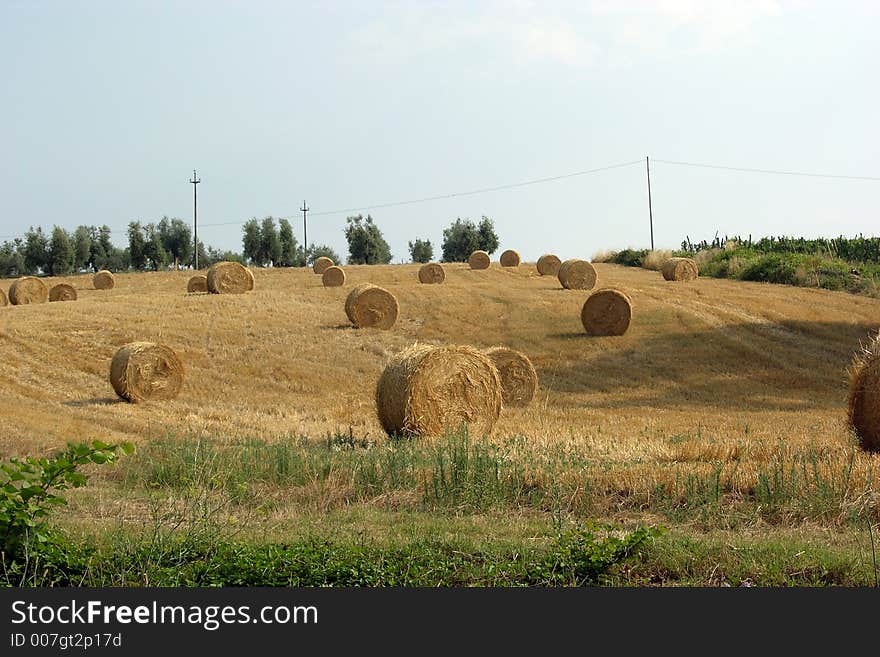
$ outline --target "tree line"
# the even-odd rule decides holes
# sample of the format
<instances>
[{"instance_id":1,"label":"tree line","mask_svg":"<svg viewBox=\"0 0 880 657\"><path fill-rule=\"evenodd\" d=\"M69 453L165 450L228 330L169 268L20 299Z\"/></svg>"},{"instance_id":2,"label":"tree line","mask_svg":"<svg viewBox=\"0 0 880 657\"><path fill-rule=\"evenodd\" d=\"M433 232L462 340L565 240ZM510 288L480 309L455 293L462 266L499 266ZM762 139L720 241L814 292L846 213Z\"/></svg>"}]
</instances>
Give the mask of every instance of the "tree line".
<instances>
[{"instance_id":1,"label":"tree line","mask_svg":"<svg viewBox=\"0 0 880 657\"><path fill-rule=\"evenodd\" d=\"M116 272L129 270L142 271L189 267L193 259L193 234L189 224L178 218L163 217L159 222L132 221L127 226L127 247L116 247L111 240L111 229L107 226L82 225L70 232L56 225L48 235L39 227L30 227L23 237L3 242L0 246L0 276L47 275L66 275L74 272L108 270ZM341 260L331 247L323 244L306 247L299 244L288 219L269 217L259 220L254 217L243 224L242 253L208 247L198 241L198 258L200 266L208 266L224 259L261 267L298 267L310 265L319 257L326 256L339 264ZM441 250L443 262L465 262L474 250L483 250L491 254L498 250L499 240L492 220L484 215L480 222L458 218L444 230ZM346 217L344 233L348 246L347 264L389 264L393 258L390 247L372 216L359 215ZM412 262L423 263L434 260L434 248L430 240L418 238L407 243Z\"/></svg>"}]
</instances>

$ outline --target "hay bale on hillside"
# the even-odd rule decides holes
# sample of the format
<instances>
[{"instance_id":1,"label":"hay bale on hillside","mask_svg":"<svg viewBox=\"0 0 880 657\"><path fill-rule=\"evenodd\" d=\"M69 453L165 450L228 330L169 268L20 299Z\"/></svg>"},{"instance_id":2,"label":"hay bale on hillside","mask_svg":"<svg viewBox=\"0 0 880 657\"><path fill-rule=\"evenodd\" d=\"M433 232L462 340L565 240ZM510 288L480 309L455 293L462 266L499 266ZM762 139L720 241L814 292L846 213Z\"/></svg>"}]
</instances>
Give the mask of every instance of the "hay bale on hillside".
<instances>
[{"instance_id":1,"label":"hay bale on hillside","mask_svg":"<svg viewBox=\"0 0 880 657\"><path fill-rule=\"evenodd\" d=\"M1 289L0 290L0 307L6 306L8 303L8 301L6 293Z\"/></svg>"},{"instance_id":2,"label":"hay bale on hillside","mask_svg":"<svg viewBox=\"0 0 880 657\"><path fill-rule=\"evenodd\" d=\"M581 321L587 333L594 336L616 336L623 335L629 328L632 316L632 302L628 295L619 290L611 288L604 288L592 293L584 303L581 313Z\"/></svg>"},{"instance_id":3,"label":"hay bale on hillside","mask_svg":"<svg viewBox=\"0 0 880 657\"><path fill-rule=\"evenodd\" d=\"M187 287L187 293L201 293L208 292L207 281L207 277L204 275L194 275L188 280Z\"/></svg>"},{"instance_id":4,"label":"hay bale on hillside","mask_svg":"<svg viewBox=\"0 0 880 657\"><path fill-rule=\"evenodd\" d=\"M557 272L557 277L563 288L570 289L589 290L595 286L597 279L597 274L592 264L588 261L577 259L572 259L562 262Z\"/></svg>"},{"instance_id":5,"label":"hay bale on hillside","mask_svg":"<svg viewBox=\"0 0 880 657\"><path fill-rule=\"evenodd\" d=\"M334 266L334 261L330 258L325 256L321 256L314 261L313 266L313 272L317 274L323 275L327 268Z\"/></svg>"},{"instance_id":6,"label":"hay bale on hillside","mask_svg":"<svg viewBox=\"0 0 880 657\"><path fill-rule=\"evenodd\" d=\"M517 251L508 249L503 252L500 257L500 263L502 267L518 267L520 263L520 256Z\"/></svg>"},{"instance_id":7,"label":"hay bale on hillside","mask_svg":"<svg viewBox=\"0 0 880 657\"><path fill-rule=\"evenodd\" d=\"M555 255L551 254L544 254L537 261L536 265L539 275L557 275L559 269L562 261Z\"/></svg>"},{"instance_id":8,"label":"hay bale on hillside","mask_svg":"<svg viewBox=\"0 0 880 657\"><path fill-rule=\"evenodd\" d=\"M112 272L108 270L101 270L93 275L93 285L96 290L105 290L114 288L115 284L115 278Z\"/></svg>"},{"instance_id":9,"label":"hay bale on hillside","mask_svg":"<svg viewBox=\"0 0 880 657\"><path fill-rule=\"evenodd\" d=\"M48 297L48 289L44 282L39 278L32 276L25 276L19 278L13 282L9 289L9 302L13 305L20 305L46 302Z\"/></svg>"},{"instance_id":10,"label":"hay bale on hillside","mask_svg":"<svg viewBox=\"0 0 880 657\"><path fill-rule=\"evenodd\" d=\"M206 277L207 288L209 292L217 294L240 294L254 289L254 280L253 273L240 263L232 261L221 261L213 265L208 269Z\"/></svg>"},{"instance_id":11,"label":"hay bale on hillside","mask_svg":"<svg viewBox=\"0 0 880 657\"><path fill-rule=\"evenodd\" d=\"M536 393L538 382L536 370L527 356L521 352L502 346L497 346L484 350L485 354L490 357L498 372L502 388L503 403L505 407L523 407L528 405Z\"/></svg>"},{"instance_id":12,"label":"hay bale on hillside","mask_svg":"<svg viewBox=\"0 0 880 657\"><path fill-rule=\"evenodd\" d=\"M62 301L75 301L77 298L77 293L74 287L65 283L59 283L52 286L49 291L48 298L49 302Z\"/></svg>"},{"instance_id":13,"label":"hay bale on hillside","mask_svg":"<svg viewBox=\"0 0 880 657\"><path fill-rule=\"evenodd\" d=\"M468 262L471 269L480 270L488 269L490 265L490 256L486 251L480 250L476 250L469 256Z\"/></svg>"},{"instance_id":14,"label":"hay bale on hillside","mask_svg":"<svg viewBox=\"0 0 880 657\"><path fill-rule=\"evenodd\" d=\"M376 400L378 416L384 430L391 436L422 436L439 435L447 431L458 431L465 423L471 436L482 436L491 433L502 409L502 388L498 373L490 358L471 346L436 346L415 344L394 355L377 381Z\"/></svg>"},{"instance_id":15,"label":"hay bale on hillside","mask_svg":"<svg viewBox=\"0 0 880 657\"><path fill-rule=\"evenodd\" d=\"M857 437L861 448L870 452L880 452L880 333L878 333L862 351L856 354L848 370L850 381L848 404L848 425Z\"/></svg>"},{"instance_id":16,"label":"hay bale on hillside","mask_svg":"<svg viewBox=\"0 0 880 657\"><path fill-rule=\"evenodd\" d=\"M358 328L369 328L388 329L392 327L396 321L399 311L398 301L392 293L385 289L370 283L365 283L357 286L350 291L345 303L345 311L350 321Z\"/></svg>"},{"instance_id":17,"label":"hay bale on hillside","mask_svg":"<svg viewBox=\"0 0 880 657\"><path fill-rule=\"evenodd\" d=\"M121 398L133 403L151 400L170 399L176 397L182 387L184 374L183 364L173 349L165 345L149 342L139 341L127 344L118 349L111 362L110 373L110 381L115 391Z\"/></svg>"},{"instance_id":18,"label":"hay bale on hillside","mask_svg":"<svg viewBox=\"0 0 880 657\"><path fill-rule=\"evenodd\" d=\"M668 281L688 281L696 279L699 275L698 264L691 258L673 257L666 260L661 267L661 271L664 279Z\"/></svg>"},{"instance_id":19,"label":"hay bale on hillside","mask_svg":"<svg viewBox=\"0 0 880 657\"><path fill-rule=\"evenodd\" d=\"M438 263L426 263L419 269L418 276L420 283L427 284L439 284L445 282L445 269Z\"/></svg>"},{"instance_id":20,"label":"hay bale on hillside","mask_svg":"<svg viewBox=\"0 0 880 657\"><path fill-rule=\"evenodd\" d=\"M345 281L345 272L341 267L334 265L327 268L322 275L322 282L324 287L338 287L343 285Z\"/></svg>"}]
</instances>

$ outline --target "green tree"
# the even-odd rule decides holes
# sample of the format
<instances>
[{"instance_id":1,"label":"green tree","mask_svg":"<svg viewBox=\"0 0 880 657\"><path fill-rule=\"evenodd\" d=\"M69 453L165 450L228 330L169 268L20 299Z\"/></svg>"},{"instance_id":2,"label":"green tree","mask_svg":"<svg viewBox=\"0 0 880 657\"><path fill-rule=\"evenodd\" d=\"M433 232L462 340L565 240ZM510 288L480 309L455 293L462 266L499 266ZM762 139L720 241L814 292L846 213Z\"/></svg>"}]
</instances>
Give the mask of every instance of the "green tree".
<instances>
[{"instance_id":1,"label":"green tree","mask_svg":"<svg viewBox=\"0 0 880 657\"><path fill-rule=\"evenodd\" d=\"M226 261L231 261L238 262L242 264L247 264L245 259L241 254L227 250L223 251L209 246L205 253L200 252L200 264L204 264L205 266L209 266L217 262Z\"/></svg>"},{"instance_id":2,"label":"green tree","mask_svg":"<svg viewBox=\"0 0 880 657\"><path fill-rule=\"evenodd\" d=\"M25 234L25 238L23 251L25 268L28 274L35 274L48 271L49 255L49 240L40 227L35 228L31 227Z\"/></svg>"},{"instance_id":3,"label":"green tree","mask_svg":"<svg viewBox=\"0 0 880 657\"><path fill-rule=\"evenodd\" d=\"M253 264L257 265L261 264L259 260L260 252L260 224L255 217L245 223L243 227L243 255L245 259Z\"/></svg>"},{"instance_id":4,"label":"green tree","mask_svg":"<svg viewBox=\"0 0 880 657\"><path fill-rule=\"evenodd\" d=\"M23 245L21 238L16 238L13 242L5 241L0 247L0 276L16 277L24 275L26 269L24 264Z\"/></svg>"},{"instance_id":5,"label":"green tree","mask_svg":"<svg viewBox=\"0 0 880 657\"><path fill-rule=\"evenodd\" d=\"M129 242L128 249L131 266L136 270L144 270L147 265L146 242L140 222L130 222L128 226L128 238Z\"/></svg>"},{"instance_id":6,"label":"green tree","mask_svg":"<svg viewBox=\"0 0 880 657\"><path fill-rule=\"evenodd\" d=\"M260 229L260 262L262 266L266 266L270 264L275 267L280 263L282 252L282 246L274 218L270 216L263 219Z\"/></svg>"},{"instance_id":7,"label":"green tree","mask_svg":"<svg viewBox=\"0 0 880 657\"><path fill-rule=\"evenodd\" d=\"M106 269L113 271L129 268L131 261L130 256L123 259L123 253L111 243L111 232L108 226L104 225L100 227L90 226L90 267L95 271Z\"/></svg>"},{"instance_id":8,"label":"green tree","mask_svg":"<svg viewBox=\"0 0 880 657\"><path fill-rule=\"evenodd\" d=\"M492 220L484 215L478 227L470 218L463 221L459 218L443 231L442 258L443 262L466 262L474 250L483 250L491 254L497 250L499 243L499 239L494 229Z\"/></svg>"},{"instance_id":9,"label":"green tree","mask_svg":"<svg viewBox=\"0 0 880 657\"><path fill-rule=\"evenodd\" d=\"M498 249L499 243L499 238L494 229L493 221L484 215L478 227L479 241L479 249L483 250L490 254L494 253Z\"/></svg>"},{"instance_id":10,"label":"green tree","mask_svg":"<svg viewBox=\"0 0 880 657\"><path fill-rule=\"evenodd\" d=\"M54 276L69 274L74 269L74 251L73 246L67 231L56 225L53 229L49 245L48 257L47 261L48 273Z\"/></svg>"},{"instance_id":11,"label":"green tree","mask_svg":"<svg viewBox=\"0 0 880 657\"><path fill-rule=\"evenodd\" d=\"M82 225L77 227L72 237L74 256L74 269L77 270L87 267L90 261L91 245L91 232L89 227Z\"/></svg>"},{"instance_id":12,"label":"green tree","mask_svg":"<svg viewBox=\"0 0 880 657\"><path fill-rule=\"evenodd\" d=\"M155 271L165 267L169 261L169 256L163 245L160 232L155 223L149 223L144 228L144 254L148 262L149 267Z\"/></svg>"},{"instance_id":13,"label":"green tree","mask_svg":"<svg viewBox=\"0 0 880 657\"><path fill-rule=\"evenodd\" d=\"M179 268L181 264L188 265L192 258L193 248L192 230L182 219L163 217L158 224L158 231L164 251L168 254L169 258L174 260L175 266Z\"/></svg>"},{"instance_id":14,"label":"green tree","mask_svg":"<svg viewBox=\"0 0 880 657\"><path fill-rule=\"evenodd\" d=\"M411 240L408 244L410 254L413 262L418 263L427 263L431 261L433 257L433 247L430 240L425 240L417 239L413 242Z\"/></svg>"},{"instance_id":15,"label":"green tree","mask_svg":"<svg viewBox=\"0 0 880 657\"><path fill-rule=\"evenodd\" d=\"M349 247L348 264L388 264L392 258L390 248L370 215L365 218L361 215L346 217L347 225L344 232Z\"/></svg>"},{"instance_id":16,"label":"green tree","mask_svg":"<svg viewBox=\"0 0 880 657\"><path fill-rule=\"evenodd\" d=\"M306 259L307 266L312 266L319 257L329 257L335 264L339 264L341 260L339 256L332 248L327 245L313 245L309 248Z\"/></svg>"},{"instance_id":17,"label":"green tree","mask_svg":"<svg viewBox=\"0 0 880 657\"><path fill-rule=\"evenodd\" d=\"M298 250L297 240L294 235L290 222L283 218L279 220L279 238L281 247L280 266L289 267L306 265L301 253Z\"/></svg>"}]
</instances>

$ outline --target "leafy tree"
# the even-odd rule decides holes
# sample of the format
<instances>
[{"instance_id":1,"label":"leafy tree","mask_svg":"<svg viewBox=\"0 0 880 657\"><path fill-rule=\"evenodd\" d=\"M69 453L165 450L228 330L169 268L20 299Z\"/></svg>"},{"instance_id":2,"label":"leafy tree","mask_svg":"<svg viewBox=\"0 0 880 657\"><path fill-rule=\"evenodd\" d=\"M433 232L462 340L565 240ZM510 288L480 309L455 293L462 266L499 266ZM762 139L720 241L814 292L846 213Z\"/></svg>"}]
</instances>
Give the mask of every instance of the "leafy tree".
<instances>
[{"instance_id":1,"label":"leafy tree","mask_svg":"<svg viewBox=\"0 0 880 657\"><path fill-rule=\"evenodd\" d=\"M280 263L282 251L282 247L278 232L275 225L275 219L270 216L263 219L260 229L260 241L259 258L261 266L276 266Z\"/></svg>"},{"instance_id":2,"label":"leafy tree","mask_svg":"<svg viewBox=\"0 0 880 657\"><path fill-rule=\"evenodd\" d=\"M223 251L209 246L206 253L200 252L200 264L204 264L205 266L209 266L217 262L226 261L232 261L239 262L242 264L246 264L245 258L240 254L229 250Z\"/></svg>"},{"instance_id":3,"label":"leafy tree","mask_svg":"<svg viewBox=\"0 0 880 657\"><path fill-rule=\"evenodd\" d=\"M23 245L21 238L16 238L13 242L5 241L0 247L0 276L19 276L24 275L26 269L24 264Z\"/></svg>"},{"instance_id":4,"label":"leafy tree","mask_svg":"<svg viewBox=\"0 0 880 657\"><path fill-rule=\"evenodd\" d=\"M90 261L91 245L91 232L89 227L82 225L75 229L72 239L74 256L74 269L77 270L87 267Z\"/></svg>"},{"instance_id":5,"label":"leafy tree","mask_svg":"<svg viewBox=\"0 0 880 657\"><path fill-rule=\"evenodd\" d=\"M102 269L108 269L112 271L117 271L121 269L127 269L131 263L130 253L123 258L123 253L113 245L110 238L111 232L108 226L104 225L100 227L90 226L90 233L91 240L90 249L90 267L95 271Z\"/></svg>"},{"instance_id":6,"label":"leafy tree","mask_svg":"<svg viewBox=\"0 0 880 657\"><path fill-rule=\"evenodd\" d=\"M129 249L129 258L133 269L140 270L145 269L147 264L146 242L140 222L130 222L128 226Z\"/></svg>"},{"instance_id":7,"label":"leafy tree","mask_svg":"<svg viewBox=\"0 0 880 657\"><path fill-rule=\"evenodd\" d=\"M329 257L335 264L339 264L341 260L339 256L332 248L327 245L312 245L308 250L306 261L308 266L312 266L319 257Z\"/></svg>"},{"instance_id":8,"label":"leafy tree","mask_svg":"<svg viewBox=\"0 0 880 657\"><path fill-rule=\"evenodd\" d=\"M164 251L168 253L169 259L173 259L176 267L188 264L192 258L193 246L192 231L187 223L180 219L163 217L158 224L158 232Z\"/></svg>"},{"instance_id":9,"label":"leafy tree","mask_svg":"<svg viewBox=\"0 0 880 657\"><path fill-rule=\"evenodd\" d=\"M31 227L25 234L25 239L23 252L26 271L30 274L35 274L41 271L45 272L48 270L49 256L49 240L40 227L35 228Z\"/></svg>"},{"instance_id":10,"label":"leafy tree","mask_svg":"<svg viewBox=\"0 0 880 657\"><path fill-rule=\"evenodd\" d=\"M68 274L74 269L74 249L67 231L58 226L54 226L49 246L47 262L48 273L55 276Z\"/></svg>"},{"instance_id":11,"label":"leafy tree","mask_svg":"<svg viewBox=\"0 0 880 657\"><path fill-rule=\"evenodd\" d=\"M459 218L443 231L442 258L443 262L466 262L474 250L483 250L490 254L497 250L499 243L499 238L495 232L492 220L484 215L478 227L470 218L463 221Z\"/></svg>"},{"instance_id":12,"label":"leafy tree","mask_svg":"<svg viewBox=\"0 0 880 657\"><path fill-rule=\"evenodd\" d=\"M416 239L413 243L411 240L408 244L409 251L413 262L418 263L427 263L431 261L433 257L433 247L430 240L426 240Z\"/></svg>"},{"instance_id":13,"label":"leafy tree","mask_svg":"<svg viewBox=\"0 0 880 657\"><path fill-rule=\"evenodd\" d=\"M260 252L260 224L256 218L252 218L243 225L243 254L244 258L254 264L261 264L259 260Z\"/></svg>"},{"instance_id":14,"label":"leafy tree","mask_svg":"<svg viewBox=\"0 0 880 657\"><path fill-rule=\"evenodd\" d=\"M347 225L344 232L349 247L348 264L388 264L392 258L390 248L370 215L364 219L362 215L346 217Z\"/></svg>"},{"instance_id":15,"label":"leafy tree","mask_svg":"<svg viewBox=\"0 0 880 657\"><path fill-rule=\"evenodd\" d=\"M163 245L160 232L155 223L149 223L144 228L144 254L148 262L150 268L156 271L168 265L169 257Z\"/></svg>"},{"instance_id":16,"label":"leafy tree","mask_svg":"<svg viewBox=\"0 0 880 657\"><path fill-rule=\"evenodd\" d=\"M281 251L279 265L285 267L300 266L304 266L305 262L297 247L297 241L294 235L290 222L283 218L279 220L279 236Z\"/></svg>"}]
</instances>

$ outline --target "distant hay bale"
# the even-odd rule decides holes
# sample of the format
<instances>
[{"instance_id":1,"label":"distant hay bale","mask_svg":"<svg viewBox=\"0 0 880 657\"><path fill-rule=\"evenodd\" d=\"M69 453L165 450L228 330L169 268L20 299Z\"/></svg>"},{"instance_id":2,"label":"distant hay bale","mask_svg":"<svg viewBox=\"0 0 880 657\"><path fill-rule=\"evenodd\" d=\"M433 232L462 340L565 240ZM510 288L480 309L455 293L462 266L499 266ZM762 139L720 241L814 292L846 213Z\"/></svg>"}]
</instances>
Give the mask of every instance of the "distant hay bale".
<instances>
[{"instance_id":1,"label":"distant hay bale","mask_svg":"<svg viewBox=\"0 0 880 657\"><path fill-rule=\"evenodd\" d=\"M592 293L584 303L581 313L581 321L587 333L596 336L617 336L622 335L628 330L632 316L632 306L631 299L622 291L611 288L604 288Z\"/></svg>"},{"instance_id":2,"label":"distant hay bale","mask_svg":"<svg viewBox=\"0 0 880 657\"><path fill-rule=\"evenodd\" d=\"M480 270L488 269L490 265L490 256L486 251L480 250L476 250L469 256L468 262L471 269Z\"/></svg>"},{"instance_id":3,"label":"distant hay bale","mask_svg":"<svg viewBox=\"0 0 880 657\"><path fill-rule=\"evenodd\" d=\"M207 277L204 275L194 275L189 280L187 286L187 293L193 293L208 292L207 281Z\"/></svg>"},{"instance_id":4,"label":"distant hay bale","mask_svg":"<svg viewBox=\"0 0 880 657\"><path fill-rule=\"evenodd\" d=\"M564 289L570 289L589 290L595 286L597 279L597 274L592 264L588 261L577 259L572 259L562 262L557 272L557 277Z\"/></svg>"},{"instance_id":5,"label":"distant hay bale","mask_svg":"<svg viewBox=\"0 0 880 657\"><path fill-rule=\"evenodd\" d=\"M110 370L110 381L115 391L121 398L133 403L150 400L171 399L177 396L182 386L184 374L183 364L173 349L165 345L148 342L139 341L127 344L118 349L112 360Z\"/></svg>"},{"instance_id":6,"label":"distant hay bale","mask_svg":"<svg viewBox=\"0 0 880 657\"><path fill-rule=\"evenodd\" d=\"M426 263L419 269L418 276L420 283L427 284L439 284L445 282L445 269L438 263Z\"/></svg>"},{"instance_id":7,"label":"distant hay bale","mask_svg":"<svg viewBox=\"0 0 880 657\"><path fill-rule=\"evenodd\" d=\"M490 435L502 409L502 387L498 372L490 358L471 346L437 346L414 344L393 356L378 380L376 391L376 401L378 416L384 430L391 436L436 436L448 431L458 431L465 423L470 434L476 436Z\"/></svg>"},{"instance_id":8,"label":"distant hay bale","mask_svg":"<svg viewBox=\"0 0 880 657\"><path fill-rule=\"evenodd\" d=\"M514 250L509 249L503 252L500 257L500 263L502 267L518 267L520 263L520 255Z\"/></svg>"},{"instance_id":9,"label":"distant hay bale","mask_svg":"<svg viewBox=\"0 0 880 657\"><path fill-rule=\"evenodd\" d=\"M338 287L344 284L346 276L344 271L340 266L333 265L324 270L322 277L322 282L324 287Z\"/></svg>"},{"instance_id":10,"label":"distant hay bale","mask_svg":"<svg viewBox=\"0 0 880 657\"><path fill-rule=\"evenodd\" d=\"M867 346L854 356L853 361L848 370L850 381L848 404L848 424L857 437L861 448L870 452L880 452L880 333L878 333Z\"/></svg>"},{"instance_id":11,"label":"distant hay bale","mask_svg":"<svg viewBox=\"0 0 880 657\"><path fill-rule=\"evenodd\" d=\"M697 263L691 258L673 257L665 261L662 266L661 271L664 279L668 281L688 281L696 279L699 274Z\"/></svg>"},{"instance_id":12,"label":"distant hay bale","mask_svg":"<svg viewBox=\"0 0 880 657\"><path fill-rule=\"evenodd\" d=\"M325 256L321 256L316 259L313 264L313 269L314 273L323 275L326 269L334 265L334 261L330 258Z\"/></svg>"},{"instance_id":13,"label":"distant hay bale","mask_svg":"<svg viewBox=\"0 0 880 657\"><path fill-rule=\"evenodd\" d=\"M561 264L561 260L556 255L550 254L544 254L537 260L537 270L540 275L555 275L557 274Z\"/></svg>"},{"instance_id":14,"label":"distant hay bale","mask_svg":"<svg viewBox=\"0 0 880 657\"><path fill-rule=\"evenodd\" d=\"M521 352L502 346L497 346L484 350L485 354L490 357L498 372L502 388L503 403L505 407L523 407L528 405L536 393L538 382L536 370L527 356Z\"/></svg>"},{"instance_id":15,"label":"distant hay bale","mask_svg":"<svg viewBox=\"0 0 880 657\"><path fill-rule=\"evenodd\" d=\"M48 298L49 302L62 301L75 301L77 298L77 293L74 287L65 283L59 283L52 286L49 291Z\"/></svg>"},{"instance_id":16,"label":"distant hay bale","mask_svg":"<svg viewBox=\"0 0 880 657\"><path fill-rule=\"evenodd\" d=\"M39 278L32 276L25 276L19 278L13 282L9 289L9 302L13 305L20 305L46 302L48 297L48 289L44 282Z\"/></svg>"},{"instance_id":17,"label":"distant hay bale","mask_svg":"<svg viewBox=\"0 0 880 657\"><path fill-rule=\"evenodd\" d=\"M0 307L5 306L7 305L8 301L6 294L1 288L0 291Z\"/></svg>"},{"instance_id":18,"label":"distant hay bale","mask_svg":"<svg viewBox=\"0 0 880 657\"><path fill-rule=\"evenodd\" d=\"M345 303L345 311L350 321L358 328L368 328L389 329L395 324L399 311L398 301L392 293L385 289L370 283L365 283L357 286L350 291Z\"/></svg>"},{"instance_id":19,"label":"distant hay bale","mask_svg":"<svg viewBox=\"0 0 880 657\"><path fill-rule=\"evenodd\" d=\"M99 270L93 277L93 285L95 289L102 290L112 289L115 285L115 279L113 273L108 270Z\"/></svg>"},{"instance_id":20,"label":"distant hay bale","mask_svg":"<svg viewBox=\"0 0 880 657\"><path fill-rule=\"evenodd\" d=\"M206 277L207 289L210 293L221 294L240 294L254 289L254 280L253 273L240 263L232 261L221 261L213 265L208 269Z\"/></svg>"}]
</instances>

